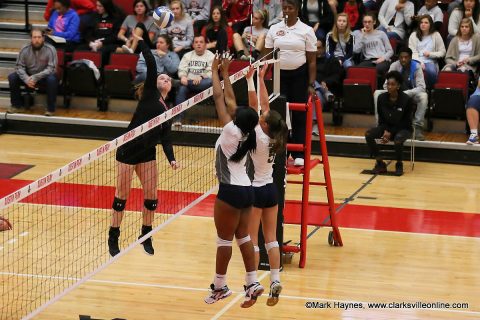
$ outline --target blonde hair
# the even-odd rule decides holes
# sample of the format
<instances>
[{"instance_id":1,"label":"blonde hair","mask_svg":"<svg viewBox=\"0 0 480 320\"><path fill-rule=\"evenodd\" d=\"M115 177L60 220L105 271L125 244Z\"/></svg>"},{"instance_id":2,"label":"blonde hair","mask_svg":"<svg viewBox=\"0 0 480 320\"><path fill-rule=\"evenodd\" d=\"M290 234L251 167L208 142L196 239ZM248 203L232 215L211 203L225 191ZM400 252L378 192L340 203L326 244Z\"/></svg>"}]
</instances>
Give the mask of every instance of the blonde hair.
<instances>
[{"instance_id":1,"label":"blonde hair","mask_svg":"<svg viewBox=\"0 0 480 320\"><path fill-rule=\"evenodd\" d=\"M345 13L339 13L336 18L335 23L332 30L332 37L335 42L339 42L339 33L337 25L338 18L341 17L345 17L347 22L343 40L347 43L350 38L351 32L350 23L348 17L349 16Z\"/></svg>"},{"instance_id":2,"label":"blonde hair","mask_svg":"<svg viewBox=\"0 0 480 320\"><path fill-rule=\"evenodd\" d=\"M263 18L262 25L264 28L268 28L268 19L269 21L268 15L268 11L263 9L260 9L256 11L253 13L257 13Z\"/></svg>"},{"instance_id":3,"label":"blonde hair","mask_svg":"<svg viewBox=\"0 0 480 320\"><path fill-rule=\"evenodd\" d=\"M144 82L142 82L134 86L134 91L135 89L134 95L135 99L139 101L142 99L144 90Z\"/></svg>"},{"instance_id":4,"label":"blonde hair","mask_svg":"<svg viewBox=\"0 0 480 320\"><path fill-rule=\"evenodd\" d=\"M185 16L185 6L183 2L184 1L178 0L172 0L170 3L170 9L173 4L178 4L180 6L181 10L181 18L184 18Z\"/></svg>"}]
</instances>

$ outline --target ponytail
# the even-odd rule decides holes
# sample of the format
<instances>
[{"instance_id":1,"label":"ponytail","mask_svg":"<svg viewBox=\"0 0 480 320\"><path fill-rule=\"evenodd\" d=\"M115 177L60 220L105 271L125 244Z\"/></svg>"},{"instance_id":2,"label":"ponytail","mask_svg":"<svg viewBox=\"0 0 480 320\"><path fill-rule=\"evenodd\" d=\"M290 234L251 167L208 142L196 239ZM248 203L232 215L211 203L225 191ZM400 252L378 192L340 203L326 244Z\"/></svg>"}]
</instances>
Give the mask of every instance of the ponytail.
<instances>
[{"instance_id":1,"label":"ponytail","mask_svg":"<svg viewBox=\"0 0 480 320\"><path fill-rule=\"evenodd\" d=\"M144 90L144 82L142 82L134 86L135 94L134 92L135 98L136 100L140 101L142 99Z\"/></svg>"},{"instance_id":2,"label":"ponytail","mask_svg":"<svg viewBox=\"0 0 480 320\"><path fill-rule=\"evenodd\" d=\"M257 112L251 108L248 107L246 108L237 107L235 114L234 124L242 131L243 135L246 135L246 139L242 141L237 150L229 159L234 162L238 162L242 160L246 155L250 151L254 151L256 148L256 137L255 128L258 123L259 118Z\"/></svg>"},{"instance_id":3,"label":"ponytail","mask_svg":"<svg viewBox=\"0 0 480 320\"><path fill-rule=\"evenodd\" d=\"M288 134L288 128L285 122L277 111L273 110L269 110L268 114L266 117L265 121L268 125L269 137L274 140L271 149L276 154L284 150L286 145L286 142Z\"/></svg>"}]
</instances>

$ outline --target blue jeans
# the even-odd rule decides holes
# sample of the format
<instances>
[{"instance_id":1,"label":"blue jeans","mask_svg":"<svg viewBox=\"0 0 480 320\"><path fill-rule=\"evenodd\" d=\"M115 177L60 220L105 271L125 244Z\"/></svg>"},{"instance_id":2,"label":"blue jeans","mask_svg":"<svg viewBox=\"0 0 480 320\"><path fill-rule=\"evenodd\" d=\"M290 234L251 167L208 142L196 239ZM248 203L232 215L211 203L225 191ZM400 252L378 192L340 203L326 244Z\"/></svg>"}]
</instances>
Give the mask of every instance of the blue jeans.
<instances>
[{"instance_id":1,"label":"blue jeans","mask_svg":"<svg viewBox=\"0 0 480 320\"><path fill-rule=\"evenodd\" d=\"M212 86L212 79L210 78L205 78L201 80L201 82L197 85L193 85L193 80L188 80L188 84L186 86L181 84L180 85L177 92L175 101L175 105L177 105L185 101L190 93L194 93L195 94L205 90ZM179 119L183 119L184 115L184 111L179 115Z\"/></svg>"},{"instance_id":2,"label":"blue jeans","mask_svg":"<svg viewBox=\"0 0 480 320\"><path fill-rule=\"evenodd\" d=\"M426 82L427 88L433 88L434 85L437 81L438 75L438 71L437 66L433 63L425 63Z\"/></svg>"},{"instance_id":3,"label":"blue jeans","mask_svg":"<svg viewBox=\"0 0 480 320\"><path fill-rule=\"evenodd\" d=\"M382 31L386 33L388 38L390 39L393 38L399 41L401 41L403 40L397 33L393 32L388 32L383 26L379 26L381 27L378 27L378 30Z\"/></svg>"},{"instance_id":4,"label":"blue jeans","mask_svg":"<svg viewBox=\"0 0 480 320\"><path fill-rule=\"evenodd\" d=\"M50 112L54 112L56 108L56 104L58 81L56 76L57 75L53 73L37 82L37 87L45 88L47 95L47 110ZM24 101L21 94L21 86L25 84L16 72L12 72L8 77L9 85L10 87L11 105L18 108L24 107Z\"/></svg>"}]
</instances>

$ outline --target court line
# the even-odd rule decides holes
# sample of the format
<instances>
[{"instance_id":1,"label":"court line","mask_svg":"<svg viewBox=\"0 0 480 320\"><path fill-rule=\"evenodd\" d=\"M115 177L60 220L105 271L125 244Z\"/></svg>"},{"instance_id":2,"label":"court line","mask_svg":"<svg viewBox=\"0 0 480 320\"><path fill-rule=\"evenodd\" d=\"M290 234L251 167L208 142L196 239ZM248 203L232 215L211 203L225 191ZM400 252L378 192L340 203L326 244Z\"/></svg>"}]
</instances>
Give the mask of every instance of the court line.
<instances>
[{"instance_id":1,"label":"court line","mask_svg":"<svg viewBox=\"0 0 480 320\"><path fill-rule=\"evenodd\" d=\"M164 289L173 289L187 291L194 291L205 292L209 289L201 288L187 287L181 286L165 285L153 283L134 282L107 280L88 279L85 283L97 283L124 286L146 287ZM281 299L314 301L329 302L337 302L346 304L351 303L361 303L365 305L369 303L379 303L377 302L371 302L352 300L341 300L317 297L309 297L290 295L281 295ZM367 310L406 310L427 311L431 311L466 314L476 316L480 316L480 311L472 311L448 309L397 309L393 308L381 309L370 308ZM9 275L22 277L43 278L57 279L77 281L81 278L64 277L43 275L14 273L8 272L0 272L0 275ZM214 320L218 319L232 306L238 302L244 295L244 291L232 291L233 293L238 295L232 300L213 317L210 319ZM259 277L259 281L261 281L271 272L267 271Z\"/></svg>"},{"instance_id":2,"label":"court line","mask_svg":"<svg viewBox=\"0 0 480 320\"><path fill-rule=\"evenodd\" d=\"M225 306L210 319L212 320L216 320L218 319L224 314L243 297L245 296L245 292L241 292ZM268 271L264 273L258 278L258 282L262 281L266 276L270 274L270 272Z\"/></svg>"}]
</instances>

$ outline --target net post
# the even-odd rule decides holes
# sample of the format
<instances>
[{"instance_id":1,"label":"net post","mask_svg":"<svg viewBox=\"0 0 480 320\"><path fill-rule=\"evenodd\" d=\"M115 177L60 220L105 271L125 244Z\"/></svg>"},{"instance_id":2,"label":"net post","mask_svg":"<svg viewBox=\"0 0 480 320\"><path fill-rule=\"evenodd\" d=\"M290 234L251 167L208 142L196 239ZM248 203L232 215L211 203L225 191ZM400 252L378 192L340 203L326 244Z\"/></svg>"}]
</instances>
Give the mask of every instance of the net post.
<instances>
[{"instance_id":1,"label":"net post","mask_svg":"<svg viewBox=\"0 0 480 320\"><path fill-rule=\"evenodd\" d=\"M278 62L276 63L274 63L273 78L273 93L276 94L280 94L280 63ZM276 60L277 60L278 56L278 51L276 48L273 53L273 59ZM282 113L281 113L282 115L284 114Z\"/></svg>"}]
</instances>

